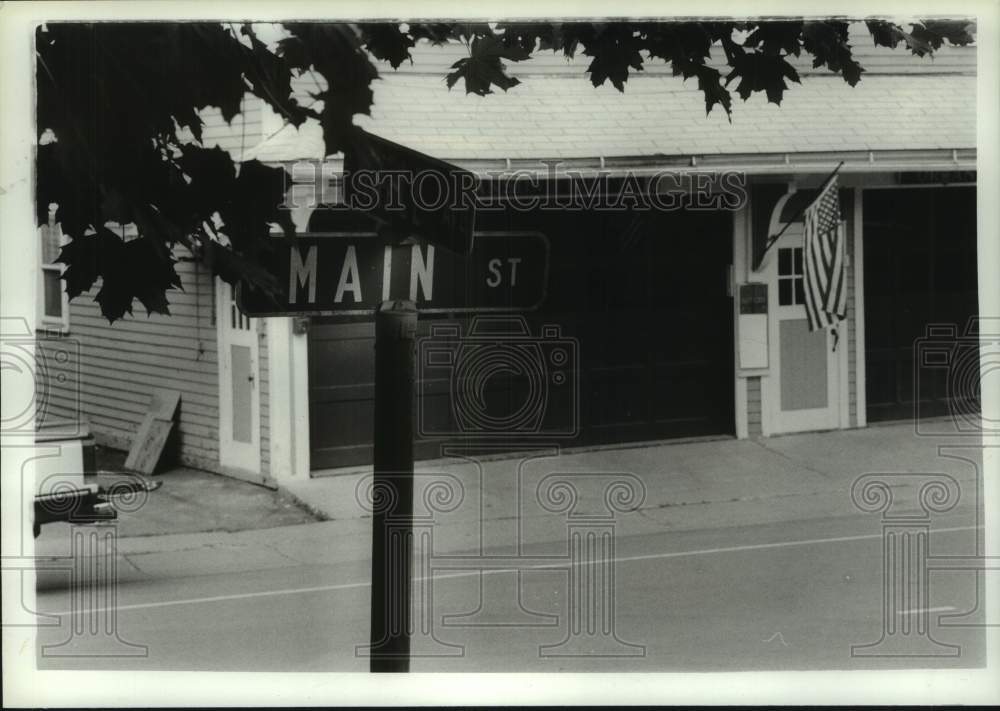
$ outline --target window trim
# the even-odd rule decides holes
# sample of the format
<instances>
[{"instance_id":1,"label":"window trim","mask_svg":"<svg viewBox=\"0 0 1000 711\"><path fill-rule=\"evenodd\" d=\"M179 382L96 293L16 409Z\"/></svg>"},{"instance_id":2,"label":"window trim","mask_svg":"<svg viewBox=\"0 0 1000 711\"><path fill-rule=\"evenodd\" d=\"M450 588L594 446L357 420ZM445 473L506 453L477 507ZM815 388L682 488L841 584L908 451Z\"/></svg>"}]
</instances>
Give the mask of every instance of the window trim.
<instances>
[{"instance_id":1,"label":"window trim","mask_svg":"<svg viewBox=\"0 0 1000 711\"><path fill-rule=\"evenodd\" d=\"M68 334L70 326L69 298L64 286L60 287L61 305L61 313L59 317L49 315L45 311L45 273L57 272L61 279L67 265L56 262L44 262L44 252L40 252L40 274L38 292L38 330L51 333ZM50 213L47 228L58 230L59 244L60 249L70 241L62 231L60 224L54 221L54 214ZM41 227L38 232L41 236Z\"/></svg>"},{"instance_id":2,"label":"window trim","mask_svg":"<svg viewBox=\"0 0 1000 711\"><path fill-rule=\"evenodd\" d=\"M787 307L804 305L804 298L800 301L798 297L800 287L804 292L804 265L802 261L803 255L803 247L790 246L790 247L778 247L778 270L776 275L779 295L778 305ZM790 256L790 271L782 275L781 270L781 251L785 249ZM782 281L790 284L790 294L791 302L782 304L780 295Z\"/></svg>"}]
</instances>

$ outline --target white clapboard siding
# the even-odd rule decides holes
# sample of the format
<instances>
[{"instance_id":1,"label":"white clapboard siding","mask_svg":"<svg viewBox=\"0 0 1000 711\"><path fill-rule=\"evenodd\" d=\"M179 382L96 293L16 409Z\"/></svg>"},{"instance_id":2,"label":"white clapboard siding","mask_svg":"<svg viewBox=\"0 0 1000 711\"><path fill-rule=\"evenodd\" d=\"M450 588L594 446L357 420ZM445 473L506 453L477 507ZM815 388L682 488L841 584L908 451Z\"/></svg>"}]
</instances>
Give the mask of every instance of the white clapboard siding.
<instances>
[{"instance_id":1,"label":"white clapboard siding","mask_svg":"<svg viewBox=\"0 0 1000 711\"><path fill-rule=\"evenodd\" d=\"M71 301L69 333L58 339L39 339L40 348L54 364L56 350L78 353L77 363L64 357L59 372L48 367L46 407L48 417L72 416L74 408L85 417L98 440L110 446L128 447L148 407L154 388L174 389L181 393L178 426L180 459L188 465L218 470L219 424L217 340L214 313L215 303L214 280L204 266L182 258L187 254L180 248L176 255L183 259L175 265L184 289L168 291L171 315L147 315L140 303L134 304L135 313L111 324L100 314L99 306L93 299L101 284Z\"/></svg>"},{"instance_id":2,"label":"white clapboard siding","mask_svg":"<svg viewBox=\"0 0 1000 711\"><path fill-rule=\"evenodd\" d=\"M71 302L68 334L41 333L37 340L39 368L36 384L39 419L85 418L98 441L117 448L129 449L155 388L174 389L181 393L178 428L180 458L184 464L219 472L219 423L218 350L215 316L215 281L206 268L190 260L189 252L179 246L174 252L183 289L167 291L171 315L147 314L139 302L133 304L134 313L110 325L94 299L100 288L100 282ZM261 102L247 93L240 113L229 124L218 109L210 106L199 113L203 121L202 142L208 148L219 146L238 160L247 149L262 141ZM260 365L262 466L265 477L269 472L269 444L267 349L261 321ZM181 132L181 140L194 140L185 130ZM130 225L124 232L134 232Z\"/></svg>"},{"instance_id":3,"label":"white clapboard siding","mask_svg":"<svg viewBox=\"0 0 1000 711\"><path fill-rule=\"evenodd\" d=\"M202 131L202 144L209 149L217 146L230 153L235 159L239 159L246 150L260 142L263 138L261 126L261 113L263 102L252 94L246 93L243 98L242 111L234 117L231 123L227 123L217 107L206 107L200 111L199 115L203 122ZM194 137L189 131L183 130L178 135L181 140L193 141Z\"/></svg>"},{"instance_id":4,"label":"white clapboard siding","mask_svg":"<svg viewBox=\"0 0 1000 711\"><path fill-rule=\"evenodd\" d=\"M762 433L761 376L752 376L747 379L747 414L748 436L752 438L760 437Z\"/></svg>"}]
</instances>

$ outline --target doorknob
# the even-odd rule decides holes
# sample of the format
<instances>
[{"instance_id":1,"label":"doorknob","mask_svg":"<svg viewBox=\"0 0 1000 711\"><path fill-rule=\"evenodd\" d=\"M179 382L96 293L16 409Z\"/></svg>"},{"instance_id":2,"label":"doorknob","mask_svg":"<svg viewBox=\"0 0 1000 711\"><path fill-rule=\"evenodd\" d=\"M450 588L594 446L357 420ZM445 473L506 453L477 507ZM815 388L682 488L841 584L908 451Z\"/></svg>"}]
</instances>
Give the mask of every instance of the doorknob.
<instances>
[{"instance_id":1,"label":"doorknob","mask_svg":"<svg viewBox=\"0 0 1000 711\"><path fill-rule=\"evenodd\" d=\"M250 383L254 383L255 381L255 377L253 374L249 374L247 378Z\"/></svg>"}]
</instances>

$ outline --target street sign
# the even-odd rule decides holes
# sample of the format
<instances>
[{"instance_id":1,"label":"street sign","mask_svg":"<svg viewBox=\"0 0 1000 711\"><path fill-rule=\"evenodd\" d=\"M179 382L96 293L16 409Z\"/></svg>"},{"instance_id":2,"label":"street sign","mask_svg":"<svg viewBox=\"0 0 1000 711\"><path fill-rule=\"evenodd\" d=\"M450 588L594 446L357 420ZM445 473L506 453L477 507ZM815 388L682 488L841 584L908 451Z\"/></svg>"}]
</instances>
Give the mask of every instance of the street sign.
<instances>
[{"instance_id":1,"label":"street sign","mask_svg":"<svg viewBox=\"0 0 1000 711\"><path fill-rule=\"evenodd\" d=\"M549 245L547 238L539 232L476 232L472 253L463 255L436 248L434 244L397 245L373 233L308 234L291 239L276 239L275 257L265 266L278 282L281 293L275 298L242 282L237 289L237 305L244 314L250 317L308 315L372 316L380 303L395 299L412 301L422 313L512 313L536 310L544 301L548 279Z\"/></svg>"},{"instance_id":2,"label":"street sign","mask_svg":"<svg viewBox=\"0 0 1000 711\"><path fill-rule=\"evenodd\" d=\"M458 254L467 254L472 251L475 213L474 194L478 181L474 173L367 132L359 131L359 141L345 154L344 175L344 198L351 210L365 213L389 228L386 232L394 234L398 241L413 237L436 244Z\"/></svg>"}]
</instances>

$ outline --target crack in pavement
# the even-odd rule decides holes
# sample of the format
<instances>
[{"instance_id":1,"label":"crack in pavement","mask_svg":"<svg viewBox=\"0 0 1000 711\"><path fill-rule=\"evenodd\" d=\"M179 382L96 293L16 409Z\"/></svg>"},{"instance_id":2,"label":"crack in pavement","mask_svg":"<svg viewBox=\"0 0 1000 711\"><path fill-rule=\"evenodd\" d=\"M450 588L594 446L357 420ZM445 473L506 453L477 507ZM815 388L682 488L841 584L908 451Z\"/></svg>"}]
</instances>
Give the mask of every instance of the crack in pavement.
<instances>
[{"instance_id":1,"label":"crack in pavement","mask_svg":"<svg viewBox=\"0 0 1000 711\"><path fill-rule=\"evenodd\" d=\"M791 464L802 468L818 475L826 479L831 479L833 475L810 466L801 460L798 461L787 454L768 445L758 439L752 439L751 442L766 451L780 457Z\"/></svg>"},{"instance_id":2,"label":"crack in pavement","mask_svg":"<svg viewBox=\"0 0 1000 711\"><path fill-rule=\"evenodd\" d=\"M123 553L119 551L118 553L123 560L131 566L133 570L141 574L149 576L151 574L141 568L130 558L128 554Z\"/></svg>"}]
</instances>

